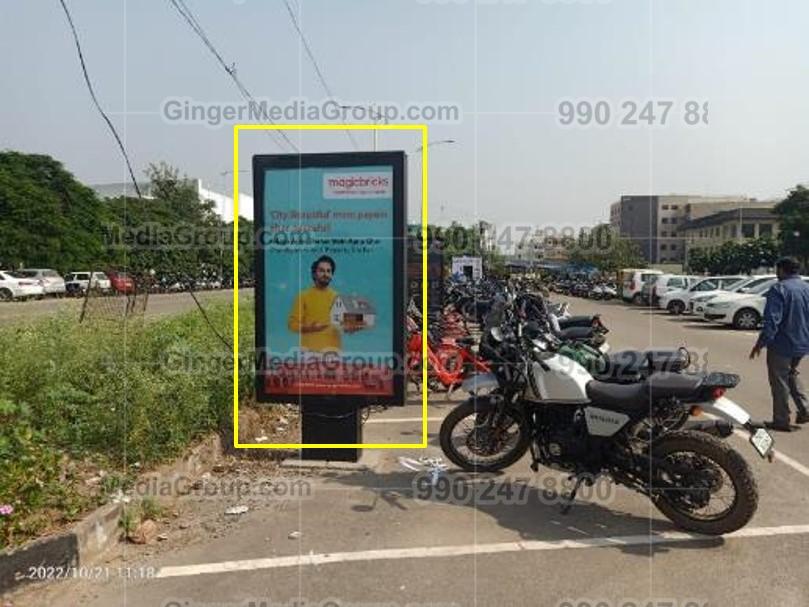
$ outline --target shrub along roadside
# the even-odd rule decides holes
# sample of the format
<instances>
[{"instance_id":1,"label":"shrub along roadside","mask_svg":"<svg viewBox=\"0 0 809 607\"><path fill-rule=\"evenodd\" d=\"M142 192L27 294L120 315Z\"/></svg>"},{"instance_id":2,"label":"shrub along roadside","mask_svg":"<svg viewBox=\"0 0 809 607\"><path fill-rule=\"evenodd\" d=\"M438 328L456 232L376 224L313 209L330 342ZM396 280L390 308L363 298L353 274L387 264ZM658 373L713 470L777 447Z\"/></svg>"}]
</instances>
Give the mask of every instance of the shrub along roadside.
<instances>
[{"instance_id":1,"label":"shrub along roadside","mask_svg":"<svg viewBox=\"0 0 809 607\"><path fill-rule=\"evenodd\" d=\"M68 521L105 499L101 489L90 495L78 473L79 462L93 462L96 467L113 469L137 462L141 470L179 454L198 437L230 424L233 366L224 346L197 311L148 323L128 323L126 327L105 323L79 325L73 318L53 318L27 325L0 330L0 529L0 549L17 544L60 523ZM205 307L212 324L232 341L232 305L222 304ZM240 310L240 342L247 351L253 344L252 309L249 305ZM243 398L252 392L252 367L242 364L240 383Z\"/></svg>"}]
</instances>

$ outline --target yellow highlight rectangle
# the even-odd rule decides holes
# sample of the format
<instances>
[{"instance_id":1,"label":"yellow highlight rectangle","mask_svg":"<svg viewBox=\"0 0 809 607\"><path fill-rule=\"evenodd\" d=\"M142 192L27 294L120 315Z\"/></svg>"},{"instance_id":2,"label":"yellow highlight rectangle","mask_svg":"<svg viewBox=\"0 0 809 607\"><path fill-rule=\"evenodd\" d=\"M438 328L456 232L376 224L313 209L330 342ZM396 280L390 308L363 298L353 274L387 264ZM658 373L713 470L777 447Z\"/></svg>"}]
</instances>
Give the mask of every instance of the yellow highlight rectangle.
<instances>
[{"instance_id":1,"label":"yellow highlight rectangle","mask_svg":"<svg viewBox=\"0 0 809 607\"><path fill-rule=\"evenodd\" d=\"M427 251L428 191L427 170L428 152L428 127L424 124L412 125L400 124L394 125L344 124L236 124L233 128L233 220L233 248L234 284L233 303L234 307L233 346L234 367L233 384L234 447L238 449L256 448L261 449L276 448L298 449L353 448L367 449L380 448L398 449L419 448L427 448L427 419L428 415L427 384L427 300L428 296ZM269 444L240 443L238 431L239 425L238 400L239 388L238 365L239 345L238 319L239 303L238 267L239 240L238 235L239 173L239 132L243 130L347 130L408 130L421 131L422 177L422 325L422 438L420 443L391 443L340 444L322 443L307 444L297 443ZM408 387L405 382L405 394Z\"/></svg>"}]
</instances>

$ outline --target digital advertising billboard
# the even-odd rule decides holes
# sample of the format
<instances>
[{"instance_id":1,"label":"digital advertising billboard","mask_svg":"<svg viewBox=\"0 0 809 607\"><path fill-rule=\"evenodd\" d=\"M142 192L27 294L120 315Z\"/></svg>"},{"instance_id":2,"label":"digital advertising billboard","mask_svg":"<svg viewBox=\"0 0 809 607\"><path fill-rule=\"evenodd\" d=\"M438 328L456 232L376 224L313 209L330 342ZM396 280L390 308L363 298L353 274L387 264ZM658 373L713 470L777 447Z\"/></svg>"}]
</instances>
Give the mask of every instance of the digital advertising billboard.
<instances>
[{"instance_id":1,"label":"digital advertising billboard","mask_svg":"<svg viewBox=\"0 0 809 607\"><path fill-rule=\"evenodd\" d=\"M256 294L257 398L264 402L294 402L307 398L321 398L335 402L404 404L403 360L405 288L405 154L401 152L327 154L261 155L253 156L257 283Z\"/></svg>"},{"instance_id":2,"label":"digital advertising billboard","mask_svg":"<svg viewBox=\"0 0 809 607\"><path fill-rule=\"evenodd\" d=\"M444 299L444 259L441 240L436 239L429 239L427 249L427 287L429 307L429 312L440 313ZM407 270L408 300L412 299L418 309L422 309L422 299L424 276L422 260L424 253L421 238L411 235L408 240L407 257Z\"/></svg>"}]
</instances>

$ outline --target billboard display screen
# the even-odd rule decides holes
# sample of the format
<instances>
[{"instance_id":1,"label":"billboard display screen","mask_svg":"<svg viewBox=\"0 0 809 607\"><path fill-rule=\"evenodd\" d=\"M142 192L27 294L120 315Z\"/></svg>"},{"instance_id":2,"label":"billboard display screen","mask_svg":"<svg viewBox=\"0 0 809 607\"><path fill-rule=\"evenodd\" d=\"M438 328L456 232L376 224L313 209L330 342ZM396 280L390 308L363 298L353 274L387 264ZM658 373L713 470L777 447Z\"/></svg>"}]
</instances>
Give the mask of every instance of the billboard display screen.
<instances>
[{"instance_id":1,"label":"billboard display screen","mask_svg":"<svg viewBox=\"0 0 809 607\"><path fill-rule=\"evenodd\" d=\"M443 309L444 277L443 255L440 241L429 241L427 264L428 294L428 305L430 312L439 312ZM422 288L424 277L422 262L423 256L423 247L420 238L411 236L408 241L407 267L408 289L408 298L412 300L420 310L422 306Z\"/></svg>"},{"instance_id":2,"label":"billboard display screen","mask_svg":"<svg viewBox=\"0 0 809 607\"><path fill-rule=\"evenodd\" d=\"M403 405L404 379L402 374L405 283L404 238L404 152L321 154L255 156L253 160L257 264L256 291L257 393L260 401L294 402L300 397L317 397Z\"/></svg>"}]
</instances>

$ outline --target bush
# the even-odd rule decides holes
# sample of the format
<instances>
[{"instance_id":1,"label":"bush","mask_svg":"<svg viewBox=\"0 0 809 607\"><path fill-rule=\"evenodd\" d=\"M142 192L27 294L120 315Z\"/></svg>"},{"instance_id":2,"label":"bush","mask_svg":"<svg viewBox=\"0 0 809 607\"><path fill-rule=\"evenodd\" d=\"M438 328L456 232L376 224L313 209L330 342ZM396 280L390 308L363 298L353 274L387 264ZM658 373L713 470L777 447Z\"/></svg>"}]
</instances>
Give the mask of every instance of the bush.
<instances>
[{"instance_id":1,"label":"bush","mask_svg":"<svg viewBox=\"0 0 809 607\"><path fill-rule=\"evenodd\" d=\"M60 510L58 518L69 519L77 514L81 506L78 499L60 480L60 452L49 443L43 432L34 427L30 408L25 405L20 405L0 398L0 460L3 464L0 468L0 507L5 514L0 514L0 548L10 544L18 537L23 538L36 533L49 525L54 517L45 513L50 510Z\"/></svg>"},{"instance_id":2,"label":"bush","mask_svg":"<svg viewBox=\"0 0 809 607\"><path fill-rule=\"evenodd\" d=\"M28 528L15 527L12 521L32 520L35 513L57 506L64 511L62 500L68 497L58 480L64 466L64 454L73 460L90 458L115 466L139 461L141 469L180 454L194 439L232 423L232 365L229 352L197 311L148 323L128 323L124 330L111 323L79 325L75 320L56 317L24 326L0 330L0 458L0 505L13 504L15 512L11 517L0 515L0 535L8 544L15 535L27 535L43 528L37 523ZM232 306L223 304L205 307L211 322L228 340L232 340ZM249 355L253 342L252 306L245 306L240 312L240 343ZM253 389L252 366L248 359L240 369L241 397L249 397ZM88 504L76 502L75 511Z\"/></svg>"}]
</instances>

